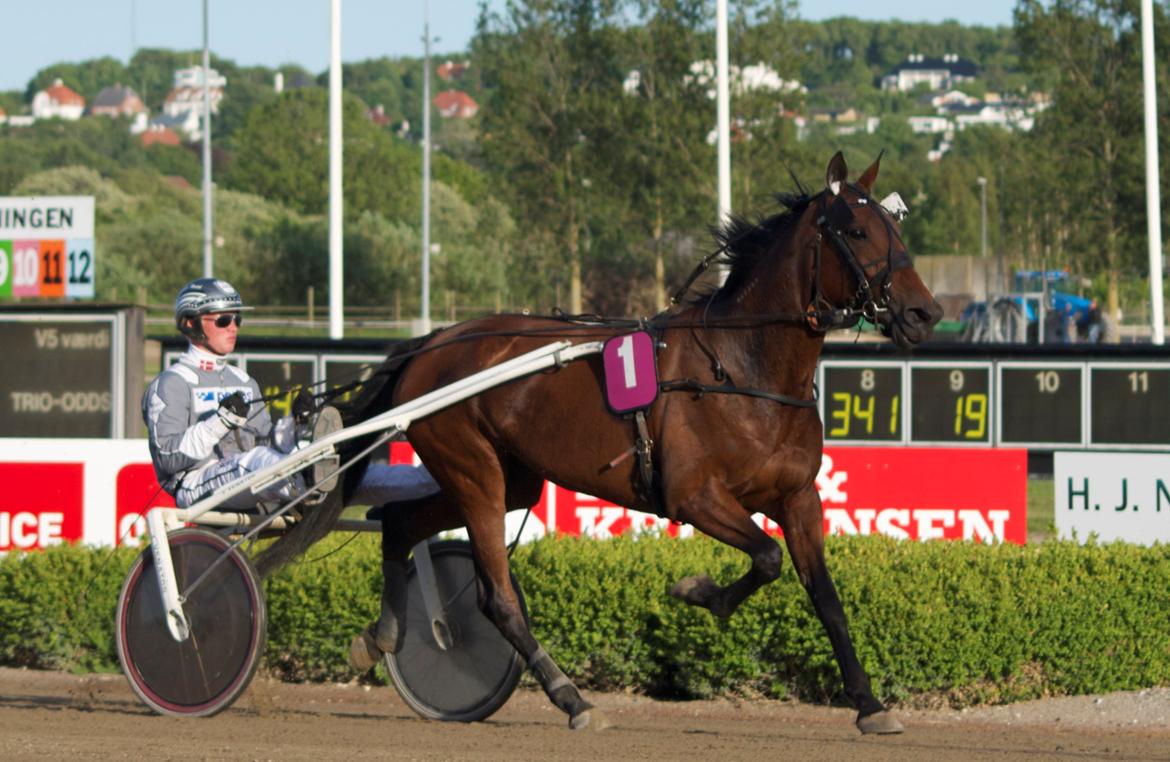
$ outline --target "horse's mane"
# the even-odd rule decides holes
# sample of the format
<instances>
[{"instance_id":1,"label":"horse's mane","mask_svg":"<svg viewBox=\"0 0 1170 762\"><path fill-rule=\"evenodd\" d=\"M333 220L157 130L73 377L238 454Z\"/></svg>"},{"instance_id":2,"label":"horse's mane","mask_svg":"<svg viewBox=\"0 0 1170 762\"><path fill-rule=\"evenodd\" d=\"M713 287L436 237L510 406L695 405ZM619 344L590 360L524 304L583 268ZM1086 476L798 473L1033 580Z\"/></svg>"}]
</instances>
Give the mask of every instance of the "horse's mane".
<instances>
[{"instance_id":1,"label":"horse's mane","mask_svg":"<svg viewBox=\"0 0 1170 762\"><path fill-rule=\"evenodd\" d=\"M799 218L813 198L805 192L797 193L777 193L774 197L782 207L782 211L767 217L759 217L753 222L745 217L732 215L722 227L711 230L719 248L724 249L722 261L730 265L730 271L723 285L702 290L692 299L692 303L702 302L712 298L716 301L727 299L747 283L751 273L759 262L771 251L777 236Z\"/></svg>"}]
</instances>

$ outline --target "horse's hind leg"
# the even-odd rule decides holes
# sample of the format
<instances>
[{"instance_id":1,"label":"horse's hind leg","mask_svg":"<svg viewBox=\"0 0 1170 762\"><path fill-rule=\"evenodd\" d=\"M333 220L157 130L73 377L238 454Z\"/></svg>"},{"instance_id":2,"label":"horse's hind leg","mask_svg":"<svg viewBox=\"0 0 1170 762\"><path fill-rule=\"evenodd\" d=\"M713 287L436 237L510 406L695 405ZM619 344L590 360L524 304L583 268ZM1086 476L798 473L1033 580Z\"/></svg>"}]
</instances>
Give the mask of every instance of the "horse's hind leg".
<instances>
[{"instance_id":1,"label":"horse's hind leg","mask_svg":"<svg viewBox=\"0 0 1170 762\"><path fill-rule=\"evenodd\" d=\"M573 730L588 727L600 729L608 725L603 716L581 696L578 690L532 635L511 582L504 538L503 508L483 509L468 516L467 528L472 541L480 584L478 591L480 608L525 660L553 704L569 715L569 725ZM497 502L480 505L501 505Z\"/></svg>"},{"instance_id":2,"label":"horse's hind leg","mask_svg":"<svg viewBox=\"0 0 1170 762\"><path fill-rule=\"evenodd\" d=\"M378 620L354 637L350 645L349 663L357 671L364 672L373 667L385 653L396 653L401 646L405 631L407 557L412 547L418 542L439 532L461 526L463 517L445 495L441 494L415 500L395 502L382 506L382 567L383 587Z\"/></svg>"},{"instance_id":3,"label":"horse's hind leg","mask_svg":"<svg viewBox=\"0 0 1170 762\"><path fill-rule=\"evenodd\" d=\"M409 553L417 543L442 531L463 527L464 521L462 513L447 495L442 493L410 501L399 501L381 506L383 591L381 597L379 618L353 638L350 645L349 662L356 671L364 672L371 668L387 653L396 653L401 646L405 631L405 616L407 600L406 572ZM543 484L541 480L528 478L512 467L507 481L506 496L508 510L530 507L538 501Z\"/></svg>"},{"instance_id":4,"label":"horse's hind leg","mask_svg":"<svg viewBox=\"0 0 1170 762\"><path fill-rule=\"evenodd\" d=\"M778 544L755 524L748 513L722 485L712 481L679 507L678 517L711 537L745 552L751 559L751 566L744 576L722 588L707 576L691 576L678 581L670 590L670 594L690 604L709 609L714 615L728 618L744 600L761 587L779 577L782 555Z\"/></svg>"},{"instance_id":5,"label":"horse's hind leg","mask_svg":"<svg viewBox=\"0 0 1170 762\"><path fill-rule=\"evenodd\" d=\"M842 675L846 695L858 711L857 726L864 733L901 733L902 726L873 695L869 679L856 656L844 611L825 563L822 506L816 488L810 485L789 498L777 515L768 515L781 524L794 567L802 584L810 596L814 609L826 630Z\"/></svg>"}]
</instances>

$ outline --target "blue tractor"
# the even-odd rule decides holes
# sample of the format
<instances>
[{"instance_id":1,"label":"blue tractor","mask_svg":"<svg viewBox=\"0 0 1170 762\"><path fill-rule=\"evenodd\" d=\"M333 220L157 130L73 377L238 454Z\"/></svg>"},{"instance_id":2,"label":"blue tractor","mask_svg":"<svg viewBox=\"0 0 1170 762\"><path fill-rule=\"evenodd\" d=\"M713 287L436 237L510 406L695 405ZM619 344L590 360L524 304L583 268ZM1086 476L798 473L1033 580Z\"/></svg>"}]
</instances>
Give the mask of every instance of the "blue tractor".
<instances>
[{"instance_id":1,"label":"blue tractor","mask_svg":"<svg viewBox=\"0 0 1170 762\"><path fill-rule=\"evenodd\" d=\"M1066 269L1040 271L1017 271L1014 276L1015 291L984 302L972 302L963 312L960 319L964 324L962 338L966 341L1004 343L1030 343L1107 342L1116 340L1117 332L1116 324L1102 313L1095 299L1074 294L1066 290L1073 285L1073 278Z\"/></svg>"}]
</instances>

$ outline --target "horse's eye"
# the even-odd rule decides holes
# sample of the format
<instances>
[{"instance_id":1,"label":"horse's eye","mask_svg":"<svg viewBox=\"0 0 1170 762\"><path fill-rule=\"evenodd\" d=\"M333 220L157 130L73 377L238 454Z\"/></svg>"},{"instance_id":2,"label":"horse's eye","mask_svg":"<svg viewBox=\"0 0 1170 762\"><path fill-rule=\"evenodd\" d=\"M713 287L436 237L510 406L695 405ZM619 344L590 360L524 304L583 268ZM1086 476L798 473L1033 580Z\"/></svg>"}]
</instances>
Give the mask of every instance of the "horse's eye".
<instances>
[{"instance_id":1,"label":"horse's eye","mask_svg":"<svg viewBox=\"0 0 1170 762\"><path fill-rule=\"evenodd\" d=\"M856 240L863 240L867 238L866 233L863 229L857 228L847 230L847 234L852 238Z\"/></svg>"}]
</instances>

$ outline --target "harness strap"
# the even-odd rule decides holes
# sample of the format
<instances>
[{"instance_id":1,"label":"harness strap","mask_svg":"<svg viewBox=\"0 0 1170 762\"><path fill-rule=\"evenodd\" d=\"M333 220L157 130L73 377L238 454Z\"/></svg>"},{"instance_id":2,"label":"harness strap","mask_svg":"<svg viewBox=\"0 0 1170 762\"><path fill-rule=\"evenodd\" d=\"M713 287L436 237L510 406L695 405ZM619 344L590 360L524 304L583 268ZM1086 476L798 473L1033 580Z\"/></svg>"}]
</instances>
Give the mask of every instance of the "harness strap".
<instances>
[{"instance_id":1,"label":"harness strap","mask_svg":"<svg viewBox=\"0 0 1170 762\"><path fill-rule=\"evenodd\" d=\"M814 399L803 399L781 394L726 384L718 386L704 384L693 378L683 379L660 382L660 390L664 392L685 391L694 392L700 399L705 393L733 394L756 397L795 407L812 408L818 405L814 391Z\"/></svg>"},{"instance_id":2,"label":"harness strap","mask_svg":"<svg viewBox=\"0 0 1170 762\"><path fill-rule=\"evenodd\" d=\"M635 448L638 459L641 482L644 489L652 504L661 507L662 499L655 485L652 450L654 442L649 433L644 411L640 409L634 413L637 435L635 443Z\"/></svg>"}]
</instances>

